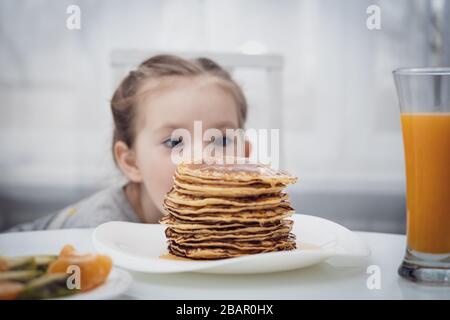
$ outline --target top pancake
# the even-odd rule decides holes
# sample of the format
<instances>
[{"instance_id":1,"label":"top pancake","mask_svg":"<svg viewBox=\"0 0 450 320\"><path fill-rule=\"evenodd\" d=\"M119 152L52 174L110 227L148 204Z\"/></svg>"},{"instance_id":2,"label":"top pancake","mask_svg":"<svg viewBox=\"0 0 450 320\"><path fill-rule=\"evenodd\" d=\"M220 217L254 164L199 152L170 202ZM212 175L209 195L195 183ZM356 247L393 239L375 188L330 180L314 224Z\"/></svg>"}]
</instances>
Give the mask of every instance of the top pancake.
<instances>
[{"instance_id":1,"label":"top pancake","mask_svg":"<svg viewBox=\"0 0 450 320\"><path fill-rule=\"evenodd\" d=\"M190 181L200 183L223 184L229 184L231 183L236 185L250 183L259 183L268 184L273 186L278 185L288 185L296 182L297 178L282 170L276 170L265 164L235 163L215 163L209 164L204 161L201 163L195 163L186 161L179 164L177 168L176 176L186 181Z\"/></svg>"}]
</instances>

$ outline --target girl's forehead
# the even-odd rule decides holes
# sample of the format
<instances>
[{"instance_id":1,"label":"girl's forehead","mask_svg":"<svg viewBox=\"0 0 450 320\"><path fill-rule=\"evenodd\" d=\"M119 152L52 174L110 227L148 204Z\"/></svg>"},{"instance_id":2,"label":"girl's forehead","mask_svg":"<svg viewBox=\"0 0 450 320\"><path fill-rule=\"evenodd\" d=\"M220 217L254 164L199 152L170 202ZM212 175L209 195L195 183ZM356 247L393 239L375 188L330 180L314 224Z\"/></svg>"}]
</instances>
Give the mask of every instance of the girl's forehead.
<instances>
[{"instance_id":1,"label":"girl's forehead","mask_svg":"<svg viewBox=\"0 0 450 320\"><path fill-rule=\"evenodd\" d=\"M145 97L139 103L138 119L142 125L149 127L153 130L166 127L190 128L194 125L194 121L202 121L205 127L214 127L219 124L228 123L228 126L238 127L238 107L234 98L231 92L221 85L220 81L211 76L198 76L196 77L173 77L170 79L163 79L163 82L157 83L149 83L147 88L148 92L144 93Z\"/></svg>"},{"instance_id":2,"label":"girl's forehead","mask_svg":"<svg viewBox=\"0 0 450 320\"><path fill-rule=\"evenodd\" d=\"M162 76L154 78L149 78L143 81L138 91L138 95L145 99L150 99L155 96L168 92L172 92L181 88L188 88L193 89L202 87L207 86L215 85L222 81L222 80L212 75L203 74L201 75L185 75Z\"/></svg>"}]
</instances>

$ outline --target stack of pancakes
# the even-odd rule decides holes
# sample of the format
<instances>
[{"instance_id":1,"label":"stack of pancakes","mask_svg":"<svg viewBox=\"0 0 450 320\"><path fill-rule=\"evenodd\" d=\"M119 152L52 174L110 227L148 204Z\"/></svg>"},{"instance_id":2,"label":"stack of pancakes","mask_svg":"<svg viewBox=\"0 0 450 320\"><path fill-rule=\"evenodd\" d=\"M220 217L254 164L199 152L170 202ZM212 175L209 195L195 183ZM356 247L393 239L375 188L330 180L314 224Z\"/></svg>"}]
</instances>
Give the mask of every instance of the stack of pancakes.
<instances>
[{"instance_id":1,"label":"stack of pancakes","mask_svg":"<svg viewBox=\"0 0 450 320\"><path fill-rule=\"evenodd\" d=\"M266 165L258 164L215 164L183 162L177 167L174 179L174 186L166 196L164 202L164 206L166 213L160 222L168 226L165 232L169 244L168 248L170 253L179 257L191 259L221 259L265 252L289 250L296 249L295 236L291 232L293 221L285 219L293 214L287 195L281 191L289 184L295 183L297 179L286 172L273 169Z\"/></svg>"}]
</instances>

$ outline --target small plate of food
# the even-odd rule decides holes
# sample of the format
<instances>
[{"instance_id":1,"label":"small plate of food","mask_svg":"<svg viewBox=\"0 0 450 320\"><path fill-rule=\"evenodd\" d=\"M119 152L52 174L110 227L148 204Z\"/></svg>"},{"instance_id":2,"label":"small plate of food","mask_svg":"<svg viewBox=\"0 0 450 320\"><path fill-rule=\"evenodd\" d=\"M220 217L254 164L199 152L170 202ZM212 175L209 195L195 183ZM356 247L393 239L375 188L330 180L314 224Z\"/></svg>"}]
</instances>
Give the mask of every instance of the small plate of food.
<instances>
[{"instance_id":1,"label":"small plate of food","mask_svg":"<svg viewBox=\"0 0 450 320\"><path fill-rule=\"evenodd\" d=\"M66 299L111 299L125 292L132 283L132 279L128 272L112 268L112 259L106 255L92 254L79 254L72 245L66 245L58 255L37 255L13 257L0 257L0 300Z\"/></svg>"},{"instance_id":2,"label":"small plate of food","mask_svg":"<svg viewBox=\"0 0 450 320\"><path fill-rule=\"evenodd\" d=\"M182 163L177 168L174 178L174 186L167 194L164 201L165 214L161 220L161 225L123 222L108 222L96 228L93 237L94 245L98 251L110 255L117 266L136 271L155 273L190 272L217 273L260 273L284 271L310 266L330 259L352 261L369 256L370 251L357 235L344 227L330 221L312 216L295 214L287 194L282 191L288 185L296 182L297 178L282 170L275 170L264 164L241 163L224 164L210 163Z\"/></svg>"}]
</instances>

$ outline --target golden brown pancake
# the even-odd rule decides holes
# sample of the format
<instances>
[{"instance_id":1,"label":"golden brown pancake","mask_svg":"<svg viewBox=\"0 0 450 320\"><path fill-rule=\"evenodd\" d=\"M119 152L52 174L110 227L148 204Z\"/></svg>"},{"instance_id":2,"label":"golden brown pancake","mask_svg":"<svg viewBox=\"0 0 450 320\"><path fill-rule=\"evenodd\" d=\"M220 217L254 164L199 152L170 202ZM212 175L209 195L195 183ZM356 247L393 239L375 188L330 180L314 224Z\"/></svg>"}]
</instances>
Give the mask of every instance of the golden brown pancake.
<instances>
[{"instance_id":1,"label":"golden brown pancake","mask_svg":"<svg viewBox=\"0 0 450 320\"><path fill-rule=\"evenodd\" d=\"M166 198L163 203L164 207L172 210L177 212L181 214L192 215L198 215L204 213L226 213L246 211L253 210L259 210L270 209L278 207L286 207L290 205L287 201L281 202L278 204L254 205L250 205L246 207L240 206L237 207L224 205L219 205L200 207L181 205L173 202Z\"/></svg>"},{"instance_id":2,"label":"golden brown pancake","mask_svg":"<svg viewBox=\"0 0 450 320\"><path fill-rule=\"evenodd\" d=\"M245 239L241 241L235 241L235 239L225 239L207 240L199 242L182 242L184 243L172 242L179 247L190 248L207 249L212 247L217 248L236 249L244 251L249 250L270 250L275 248L281 244L285 244L295 240L295 236L293 234L289 234L281 237L273 238L269 238L262 240L249 240Z\"/></svg>"},{"instance_id":3,"label":"golden brown pancake","mask_svg":"<svg viewBox=\"0 0 450 320\"><path fill-rule=\"evenodd\" d=\"M193 236L196 234L208 234L223 235L239 233L245 234L248 233L257 234L262 232L266 232L277 231L281 229L288 231L292 230L293 221L285 219L276 224L260 226L261 225L242 225L236 224L230 225L220 228L214 228L207 224L204 228L190 229L183 228L179 228L175 225L170 225L170 228L166 228L180 235L189 235Z\"/></svg>"},{"instance_id":4,"label":"golden brown pancake","mask_svg":"<svg viewBox=\"0 0 450 320\"><path fill-rule=\"evenodd\" d=\"M247 163L241 164L237 163L229 164L221 164L215 163L209 164L204 161L201 163L183 162L178 165L177 170L179 175L185 175L197 178L212 180L218 180L234 182L245 182L247 181L268 183L272 185L280 183L286 185L295 183L297 178L282 170L276 170L265 164L253 164Z\"/></svg>"},{"instance_id":5,"label":"golden brown pancake","mask_svg":"<svg viewBox=\"0 0 450 320\"><path fill-rule=\"evenodd\" d=\"M222 259L242 256L244 255L261 253L268 252L281 251L292 250L296 248L295 241L292 240L288 241L283 241L278 243L271 247L261 248L249 248L245 249L239 248L240 249L221 247L203 247L199 246L191 247L176 244L172 244L169 248L169 251L173 254L182 257L198 260L207 260Z\"/></svg>"},{"instance_id":6,"label":"golden brown pancake","mask_svg":"<svg viewBox=\"0 0 450 320\"><path fill-rule=\"evenodd\" d=\"M161 218L160 223L164 224L172 228L187 230L210 229L217 229L226 230L230 228L237 227L251 227L272 226L280 224L280 221L276 221L272 223L249 223L245 224L241 223L234 223L212 222L206 222L208 223L202 222L201 223L190 221L182 220L175 217L169 214L167 214Z\"/></svg>"},{"instance_id":7,"label":"golden brown pancake","mask_svg":"<svg viewBox=\"0 0 450 320\"><path fill-rule=\"evenodd\" d=\"M234 181L215 179L208 179L196 177L188 175L183 175L175 171L175 175L174 178L180 180L185 181L189 183L202 184L206 184L206 185L210 184L221 185L243 186L250 185L257 183L263 183L265 182L259 181ZM270 183L265 183L269 186L271 186ZM278 184L282 185L282 182Z\"/></svg>"},{"instance_id":8,"label":"golden brown pancake","mask_svg":"<svg viewBox=\"0 0 450 320\"><path fill-rule=\"evenodd\" d=\"M166 200L167 199L174 203L182 205L200 207L206 207L212 205L227 205L231 207L245 207L253 205L261 205L278 204L283 201L288 199L288 195L284 193L261 195L253 197L236 198L206 197L189 195L177 192L173 187L166 196Z\"/></svg>"},{"instance_id":9,"label":"golden brown pancake","mask_svg":"<svg viewBox=\"0 0 450 320\"><path fill-rule=\"evenodd\" d=\"M211 196L234 197L244 197L278 193L282 191L283 187L277 186L273 187L269 187L263 184L255 184L251 186L241 187L229 187L221 185L211 185L191 184L175 179L174 182L175 183L174 188L177 191L184 194L200 196Z\"/></svg>"},{"instance_id":10,"label":"golden brown pancake","mask_svg":"<svg viewBox=\"0 0 450 320\"><path fill-rule=\"evenodd\" d=\"M168 238L177 243L190 242L199 242L215 240L221 239L222 240L226 240L233 239L234 241L255 240L262 240L267 239L280 238L284 236L289 233L290 229L289 227L284 227L276 230L272 230L256 232L244 232L240 230L234 230L234 232L224 233L226 234L214 233L194 233L186 235L186 234L176 232L175 229L167 228L165 233Z\"/></svg>"},{"instance_id":11,"label":"golden brown pancake","mask_svg":"<svg viewBox=\"0 0 450 320\"><path fill-rule=\"evenodd\" d=\"M243 224L254 223L268 223L281 220L290 216L294 213L293 209L290 207L279 207L272 209L257 210L228 213L210 213L195 215L184 215L166 207L166 211L174 217L180 220L196 222L200 223L205 222L210 222L239 223Z\"/></svg>"}]
</instances>

